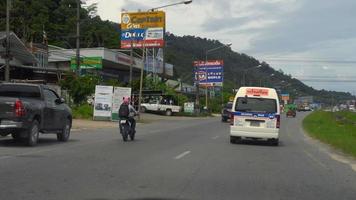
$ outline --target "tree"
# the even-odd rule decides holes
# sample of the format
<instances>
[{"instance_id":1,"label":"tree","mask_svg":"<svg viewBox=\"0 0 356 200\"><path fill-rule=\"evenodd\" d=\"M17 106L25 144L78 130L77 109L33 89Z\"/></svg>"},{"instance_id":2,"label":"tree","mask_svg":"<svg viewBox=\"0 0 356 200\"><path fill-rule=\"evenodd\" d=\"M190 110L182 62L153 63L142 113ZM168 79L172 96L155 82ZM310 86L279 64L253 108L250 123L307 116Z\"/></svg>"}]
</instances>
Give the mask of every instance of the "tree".
<instances>
[{"instance_id":1,"label":"tree","mask_svg":"<svg viewBox=\"0 0 356 200\"><path fill-rule=\"evenodd\" d=\"M70 72L65 75L65 79L60 82L62 89L64 89L68 90L69 94L73 100L75 105L79 105L85 102L86 101L88 96L94 94L96 85L100 84L101 80L99 76L93 75L87 75L78 77L75 73Z\"/></svg>"}]
</instances>

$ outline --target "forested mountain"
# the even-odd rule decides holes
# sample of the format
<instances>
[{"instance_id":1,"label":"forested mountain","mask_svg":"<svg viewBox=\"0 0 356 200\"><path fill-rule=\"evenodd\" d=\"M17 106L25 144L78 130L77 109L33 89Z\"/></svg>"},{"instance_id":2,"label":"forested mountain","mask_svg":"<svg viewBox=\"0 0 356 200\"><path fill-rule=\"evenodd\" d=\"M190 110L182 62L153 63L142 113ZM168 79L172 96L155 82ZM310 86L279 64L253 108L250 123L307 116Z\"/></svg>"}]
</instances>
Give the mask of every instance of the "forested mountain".
<instances>
[{"instance_id":1,"label":"forested mountain","mask_svg":"<svg viewBox=\"0 0 356 200\"><path fill-rule=\"evenodd\" d=\"M75 48L76 20L77 0L12 0L11 17L11 29L25 42L34 42L41 43L46 35L49 44L67 48ZM233 51L229 48L223 48L208 54L208 59L220 59L224 60L224 64L225 89L229 91L242 85L243 70L262 64L262 67L249 70L246 75L246 83L249 85L274 87L279 89L283 92L289 92L293 97L298 96L313 95L318 102L331 103L333 98L335 102L346 100L352 98L351 94L342 92L332 92L323 90L319 91L312 88L295 79L279 70L277 71L267 64L245 54L241 54ZM205 51L223 45L219 41L206 39L193 36L185 36L181 37L170 34L167 37L167 46L165 56L167 61L175 65L175 78L179 78L186 82L192 83L193 75L193 60L205 60ZM80 11L81 19L81 47L96 47L119 48L120 29L118 24L108 21L103 21L96 13L96 4L88 5L83 4ZM5 22L6 0L0 1L0 30L5 30Z\"/></svg>"},{"instance_id":2,"label":"forested mountain","mask_svg":"<svg viewBox=\"0 0 356 200\"><path fill-rule=\"evenodd\" d=\"M230 48L226 47L210 53L208 55L208 59L220 59L224 60L224 71L225 85L227 89L237 88L242 85L243 71L247 69L246 74L246 84L253 86L265 86L279 89L283 92L290 93L293 99L298 96L307 96L312 95L316 101L328 104L344 101L355 98L349 93L332 91L316 90L306 85L300 81L285 73L281 70L276 70L266 62L260 61L250 56L232 51ZM181 78L185 81L192 82L193 60L205 60L205 54L206 50L216 48L225 45L218 41L192 36L184 36L182 37L171 34L167 36L167 46L166 57L168 62L174 64L175 68L175 74L177 78ZM258 68L253 68L259 65L263 66Z\"/></svg>"}]
</instances>

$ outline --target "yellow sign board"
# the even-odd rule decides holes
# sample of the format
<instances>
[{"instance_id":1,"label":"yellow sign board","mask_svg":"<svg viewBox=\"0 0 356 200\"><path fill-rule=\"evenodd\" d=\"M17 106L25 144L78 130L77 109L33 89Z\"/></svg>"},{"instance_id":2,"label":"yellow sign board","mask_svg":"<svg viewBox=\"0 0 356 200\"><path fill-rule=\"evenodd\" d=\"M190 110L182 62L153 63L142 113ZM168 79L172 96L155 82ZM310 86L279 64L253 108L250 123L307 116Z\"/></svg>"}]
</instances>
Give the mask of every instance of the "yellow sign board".
<instances>
[{"instance_id":1,"label":"yellow sign board","mask_svg":"<svg viewBox=\"0 0 356 200\"><path fill-rule=\"evenodd\" d=\"M130 12L122 13L121 16L121 30L133 29L137 29L158 28L164 28L165 26L165 12L161 11L156 11L152 12Z\"/></svg>"}]
</instances>

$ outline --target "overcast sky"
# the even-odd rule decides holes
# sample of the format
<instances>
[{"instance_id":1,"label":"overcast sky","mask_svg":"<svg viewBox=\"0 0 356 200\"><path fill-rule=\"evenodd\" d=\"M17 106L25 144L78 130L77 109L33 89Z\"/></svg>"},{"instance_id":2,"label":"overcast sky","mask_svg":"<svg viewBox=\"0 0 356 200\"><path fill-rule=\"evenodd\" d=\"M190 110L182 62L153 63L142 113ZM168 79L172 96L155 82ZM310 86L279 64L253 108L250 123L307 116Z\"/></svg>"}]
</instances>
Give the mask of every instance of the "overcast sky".
<instances>
[{"instance_id":1,"label":"overcast sky","mask_svg":"<svg viewBox=\"0 0 356 200\"><path fill-rule=\"evenodd\" d=\"M246 53L268 63L277 70L281 69L294 77L301 79L305 83L317 89L326 89L356 93L356 0L194 0L192 4L175 6L164 9L167 15L167 30L177 35L192 35L219 40L224 43L232 43L232 49L241 53ZM131 11L146 10L150 8L177 2L182 0L86 0L87 4L98 2L98 14L104 19L120 22L120 14L122 9ZM331 82L322 82L329 79Z\"/></svg>"}]
</instances>

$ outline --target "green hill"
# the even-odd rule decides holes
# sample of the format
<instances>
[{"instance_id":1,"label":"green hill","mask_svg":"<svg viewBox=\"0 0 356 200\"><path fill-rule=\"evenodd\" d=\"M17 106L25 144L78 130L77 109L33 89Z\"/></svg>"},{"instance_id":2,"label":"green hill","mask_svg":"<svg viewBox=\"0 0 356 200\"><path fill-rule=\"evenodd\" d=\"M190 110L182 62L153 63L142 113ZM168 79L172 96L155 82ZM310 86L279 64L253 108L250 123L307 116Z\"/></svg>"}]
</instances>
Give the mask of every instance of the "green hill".
<instances>
[{"instance_id":1,"label":"green hill","mask_svg":"<svg viewBox=\"0 0 356 200\"><path fill-rule=\"evenodd\" d=\"M243 73L244 70L260 65L263 67L248 70L246 74L246 84L252 86L261 86L272 87L291 94L292 98L299 96L307 96L312 95L316 101L327 104L331 104L333 102L340 102L354 98L350 93L320 90L314 89L280 70L276 70L266 62L262 62L250 56L232 51L231 49L226 47L210 53L208 55L208 59L220 59L224 60L224 84L228 89L237 88L242 85ZM185 81L193 83L193 66L192 64L194 60L205 60L205 51L211 49L222 46L223 44L216 40L212 40L193 36L184 36L182 37L171 34L167 36L166 61L175 65L175 74L176 78L180 78Z\"/></svg>"}]
</instances>

